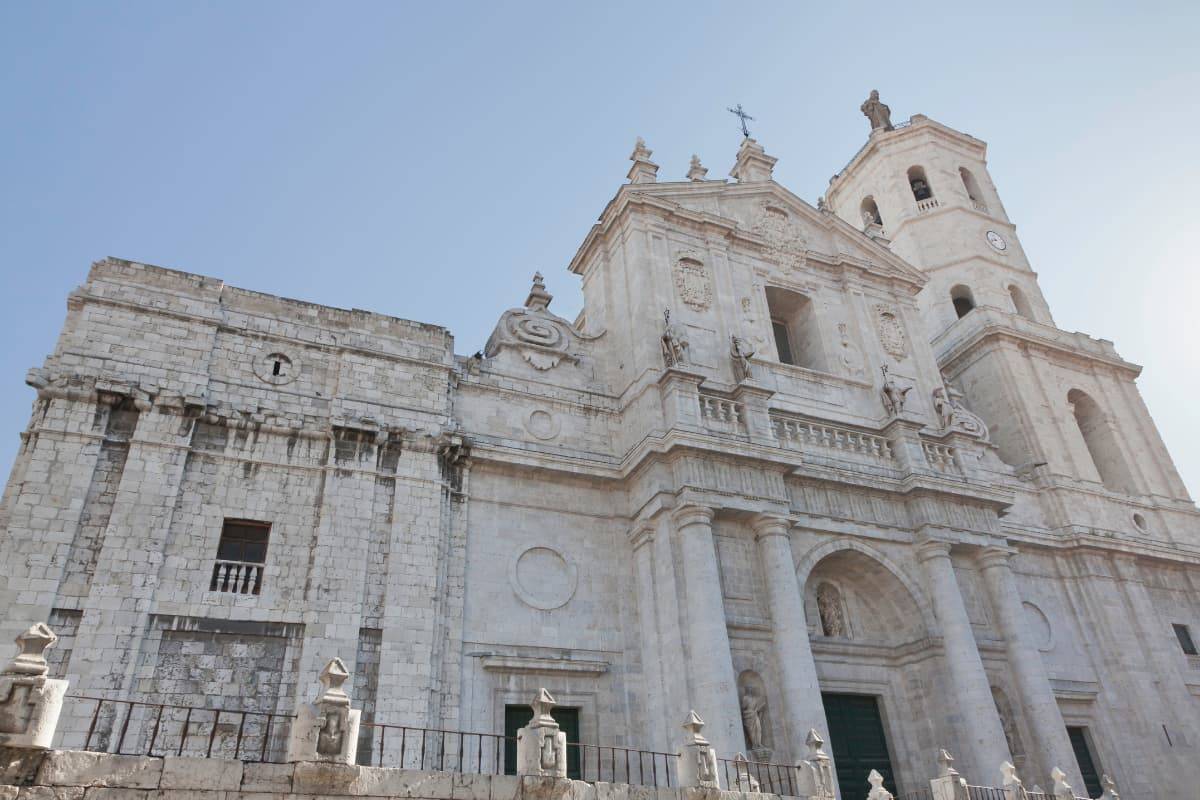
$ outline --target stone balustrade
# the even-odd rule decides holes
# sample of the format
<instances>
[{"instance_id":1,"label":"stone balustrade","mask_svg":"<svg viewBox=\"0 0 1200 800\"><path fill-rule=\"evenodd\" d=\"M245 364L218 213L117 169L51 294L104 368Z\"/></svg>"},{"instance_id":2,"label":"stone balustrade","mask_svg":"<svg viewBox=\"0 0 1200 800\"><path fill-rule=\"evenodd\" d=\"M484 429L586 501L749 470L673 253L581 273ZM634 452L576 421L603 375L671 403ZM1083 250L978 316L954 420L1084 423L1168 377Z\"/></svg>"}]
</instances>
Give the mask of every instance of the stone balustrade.
<instances>
[{"instance_id":1,"label":"stone balustrade","mask_svg":"<svg viewBox=\"0 0 1200 800\"><path fill-rule=\"evenodd\" d=\"M919 214L924 214L939 207L941 203L935 198L931 197L917 202L917 210Z\"/></svg>"},{"instance_id":2,"label":"stone balustrade","mask_svg":"<svg viewBox=\"0 0 1200 800\"><path fill-rule=\"evenodd\" d=\"M881 463L890 463L894 461L894 454L890 442L884 437L840 427L772 414L771 421L775 437L781 446L796 449L807 447L823 448L866 457Z\"/></svg>"},{"instance_id":3,"label":"stone balustrade","mask_svg":"<svg viewBox=\"0 0 1200 800\"><path fill-rule=\"evenodd\" d=\"M931 468L939 472L950 474L961 474L961 470L958 465L956 447L930 442L923 442L923 448L927 462Z\"/></svg>"},{"instance_id":4,"label":"stone balustrade","mask_svg":"<svg viewBox=\"0 0 1200 800\"><path fill-rule=\"evenodd\" d=\"M698 397L702 422L706 427L723 432L739 434L745 432L744 417L744 407L742 403L722 397L700 393Z\"/></svg>"}]
</instances>

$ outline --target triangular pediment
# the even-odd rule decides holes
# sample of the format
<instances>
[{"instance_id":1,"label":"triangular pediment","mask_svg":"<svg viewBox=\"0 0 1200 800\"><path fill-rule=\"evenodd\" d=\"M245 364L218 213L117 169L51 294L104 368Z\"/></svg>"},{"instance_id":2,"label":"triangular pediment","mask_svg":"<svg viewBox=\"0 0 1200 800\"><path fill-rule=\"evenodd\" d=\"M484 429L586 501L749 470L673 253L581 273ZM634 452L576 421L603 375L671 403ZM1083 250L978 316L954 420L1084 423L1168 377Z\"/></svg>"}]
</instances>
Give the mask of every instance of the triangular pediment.
<instances>
[{"instance_id":1,"label":"triangular pediment","mask_svg":"<svg viewBox=\"0 0 1200 800\"><path fill-rule=\"evenodd\" d=\"M717 181L698 181L625 185L610 203L576 256L572 269L580 262L591 244L632 207L651 206L666 215L676 214L683 221L725 229L726 235L763 249L767 258L787 269L812 258L828 263L848 263L879 277L911 284L914 292L926 283L926 276L887 247L833 214L817 209L773 180L746 184Z\"/></svg>"}]
</instances>

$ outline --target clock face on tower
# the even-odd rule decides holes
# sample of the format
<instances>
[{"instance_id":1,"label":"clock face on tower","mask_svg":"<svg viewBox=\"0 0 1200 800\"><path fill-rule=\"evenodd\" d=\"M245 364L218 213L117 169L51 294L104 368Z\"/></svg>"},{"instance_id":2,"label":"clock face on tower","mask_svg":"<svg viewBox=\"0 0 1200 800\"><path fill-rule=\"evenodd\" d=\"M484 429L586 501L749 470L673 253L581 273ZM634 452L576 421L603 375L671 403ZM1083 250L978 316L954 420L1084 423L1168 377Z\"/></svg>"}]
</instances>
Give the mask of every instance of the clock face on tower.
<instances>
[{"instance_id":1,"label":"clock face on tower","mask_svg":"<svg viewBox=\"0 0 1200 800\"><path fill-rule=\"evenodd\" d=\"M1007 242L1001 235L994 231L990 230L986 232L986 238L989 244L997 251L1005 251L1007 247Z\"/></svg>"}]
</instances>

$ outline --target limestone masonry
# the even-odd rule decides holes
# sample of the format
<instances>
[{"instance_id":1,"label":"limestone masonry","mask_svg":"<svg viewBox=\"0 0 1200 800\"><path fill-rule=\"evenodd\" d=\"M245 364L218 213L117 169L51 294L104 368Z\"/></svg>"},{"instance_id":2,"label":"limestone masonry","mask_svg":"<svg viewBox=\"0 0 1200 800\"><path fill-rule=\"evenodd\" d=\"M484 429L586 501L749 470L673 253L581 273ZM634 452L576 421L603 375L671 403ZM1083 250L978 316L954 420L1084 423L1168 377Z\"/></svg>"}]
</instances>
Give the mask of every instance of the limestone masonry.
<instances>
[{"instance_id":1,"label":"limestone masonry","mask_svg":"<svg viewBox=\"0 0 1200 800\"><path fill-rule=\"evenodd\" d=\"M502 315L481 354L460 357L448 329L369 312L326 307L226 286L221 280L108 257L73 291L55 352L25 378L38 394L0 509L0 642L22 634L48 661L48 672L0 676L0 728L27 698L69 682L53 746L76 750L119 735L121 715L98 714L81 696L294 715L308 726L289 743L309 758L377 763L379 723L519 737L522 774L577 777L573 742L686 754L695 786L716 786L710 747L721 758L794 765L810 756L809 732L824 740L843 799L925 790L941 747L974 782L1016 780L1097 796L1107 773L1127 798L1195 797L1200 771L1200 520L1135 384L1139 372L1108 341L1058 329L986 167L984 142L919 115L899 125L875 94L862 106L873 130L815 208L771 179L775 158L746 136L727 181L693 160L685 180L660 180L651 152L639 139L629 173L567 267L582 281L584 309L574 321L557 316L541 274L523 302ZM447 787L409 796L451 798Z\"/></svg>"}]
</instances>

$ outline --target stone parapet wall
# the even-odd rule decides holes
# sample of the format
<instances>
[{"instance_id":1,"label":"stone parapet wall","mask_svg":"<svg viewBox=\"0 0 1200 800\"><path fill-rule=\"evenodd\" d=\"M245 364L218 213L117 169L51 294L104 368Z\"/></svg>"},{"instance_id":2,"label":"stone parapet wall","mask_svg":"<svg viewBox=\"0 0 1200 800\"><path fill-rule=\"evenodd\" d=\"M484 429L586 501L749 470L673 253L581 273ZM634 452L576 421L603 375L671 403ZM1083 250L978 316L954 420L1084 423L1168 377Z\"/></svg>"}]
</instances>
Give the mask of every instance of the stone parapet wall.
<instances>
[{"instance_id":1,"label":"stone parapet wall","mask_svg":"<svg viewBox=\"0 0 1200 800\"><path fill-rule=\"evenodd\" d=\"M288 800L292 798L379 797L431 800L770 800L778 795L693 788L661 788L532 776L469 774L308 762L293 764L245 763L233 760L180 757L149 757L75 751L33 751L0 748L0 800Z\"/></svg>"}]
</instances>

